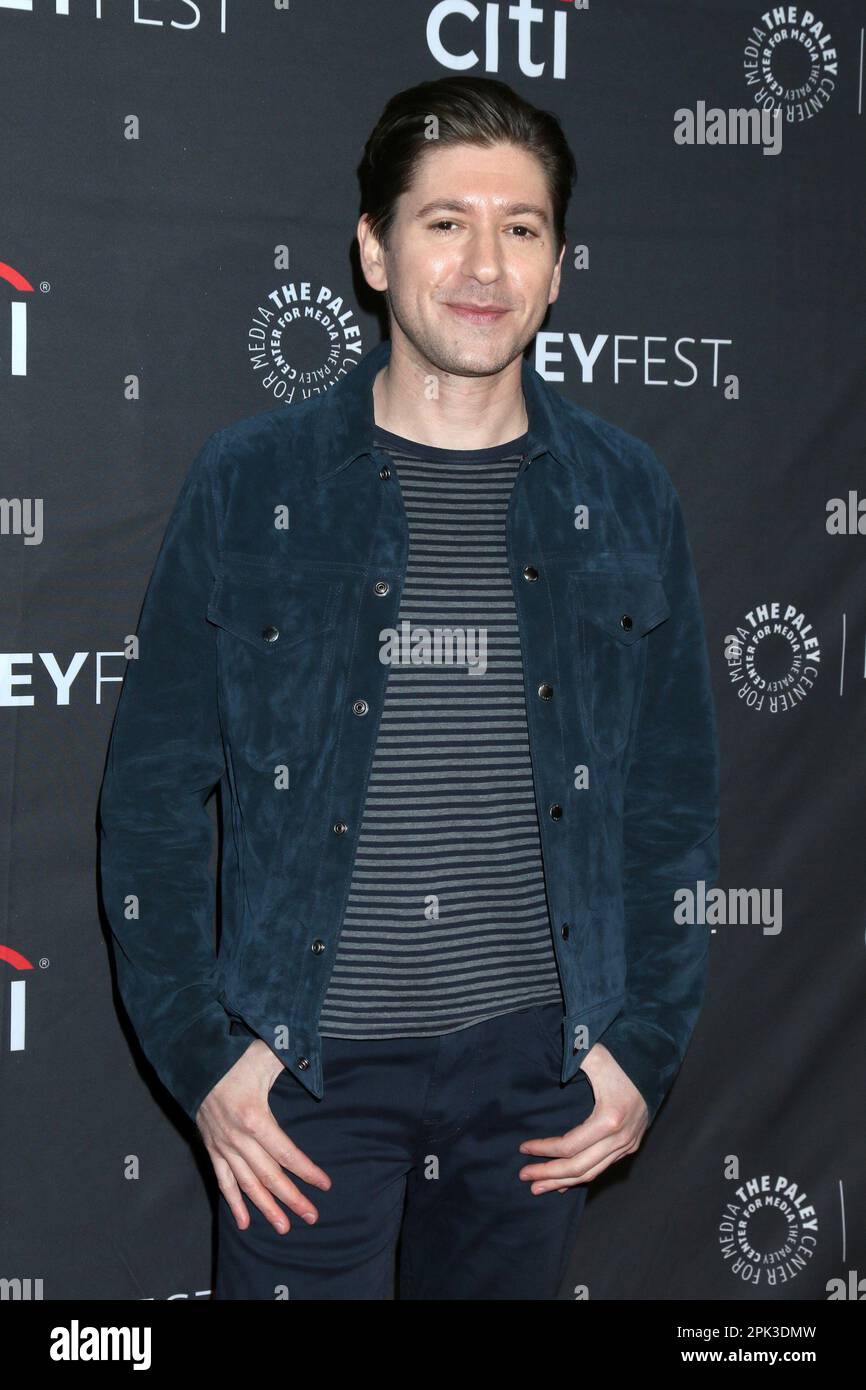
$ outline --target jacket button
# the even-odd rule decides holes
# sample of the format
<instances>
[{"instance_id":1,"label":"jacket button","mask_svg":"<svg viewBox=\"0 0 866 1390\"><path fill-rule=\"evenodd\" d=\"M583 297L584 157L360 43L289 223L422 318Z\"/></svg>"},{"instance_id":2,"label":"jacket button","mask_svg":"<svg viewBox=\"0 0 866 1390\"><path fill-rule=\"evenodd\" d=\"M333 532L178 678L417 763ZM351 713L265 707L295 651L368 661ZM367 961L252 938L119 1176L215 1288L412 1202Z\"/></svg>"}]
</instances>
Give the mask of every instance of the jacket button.
<instances>
[{"instance_id":1,"label":"jacket button","mask_svg":"<svg viewBox=\"0 0 866 1390\"><path fill-rule=\"evenodd\" d=\"M310 1065L308 1058L302 1056L296 1059L296 1065L301 1070L308 1070Z\"/></svg>"},{"instance_id":2,"label":"jacket button","mask_svg":"<svg viewBox=\"0 0 866 1390\"><path fill-rule=\"evenodd\" d=\"M321 954L326 949L325 944L321 939L315 939L311 945L311 949L314 954Z\"/></svg>"},{"instance_id":3,"label":"jacket button","mask_svg":"<svg viewBox=\"0 0 866 1390\"><path fill-rule=\"evenodd\" d=\"M543 683L538 686L538 693L541 698L547 700L551 699L553 695L553 688L551 684Z\"/></svg>"},{"instance_id":4,"label":"jacket button","mask_svg":"<svg viewBox=\"0 0 866 1390\"><path fill-rule=\"evenodd\" d=\"M342 821L337 821L333 827L334 833L339 835L343 834L347 831L348 827L346 823Z\"/></svg>"},{"instance_id":5,"label":"jacket button","mask_svg":"<svg viewBox=\"0 0 866 1390\"><path fill-rule=\"evenodd\" d=\"M377 580L374 585L374 593L378 596L384 596L389 592L390 588L389 582L385 580Z\"/></svg>"},{"instance_id":6,"label":"jacket button","mask_svg":"<svg viewBox=\"0 0 866 1390\"><path fill-rule=\"evenodd\" d=\"M261 635L265 641L270 643L276 641L279 635L279 631L277 627L270 625L262 629Z\"/></svg>"},{"instance_id":7,"label":"jacket button","mask_svg":"<svg viewBox=\"0 0 866 1390\"><path fill-rule=\"evenodd\" d=\"M385 480L389 479L391 475L389 465L383 465L379 471L379 475L380 479Z\"/></svg>"},{"instance_id":8,"label":"jacket button","mask_svg":"<svg viewBox=\"0 0 866 1390\"><path fill-rule=\"evenodd\" d=\"M538 569L531 565L526 565L523 570L523 575L526 580L530 581L534 581L538 579Z\"/></svg>"},{"instance_id":9,"label":"jacket button","mask_svg":"<svg viewBox=\"0 0 866 1390\"><path fill-rule=\"evenodd\" d=\"M623 629L627 631L633 627L633 621L630 615L623 615L620 619L620 623Z\"/></svg>"},{"instance_id":10,"label":"jacket button","mask_svg":"<svg viewBox=\"0 0 866 1390\"><path fill-rule=\"evenodd\" d=\"M367 701L363 699L359 699L354 702L352 707L354 715L363 716L368 712L369 707Z\"/></svg>"},{"instance_id":11,"label":"jacket button","mask_svg":"<svg viewBox=\"0 0 866 1390\"><path fill-rule=\"evenodd\" d=\"M570 924L564 923L561 928L561 934L564 939L568 939L570 930Z\"/></svg>"},{"instance_id":12,"label":"jacket button","mask_svg":"<svg viewBox=\"0 0 866 1390\"><path fill-rule=\"evenodd\" d=\"M563 814L561 805L558 804L554 804L549 807L549 814L552 819L559 820Z\"/></svg>"}]
</instances>

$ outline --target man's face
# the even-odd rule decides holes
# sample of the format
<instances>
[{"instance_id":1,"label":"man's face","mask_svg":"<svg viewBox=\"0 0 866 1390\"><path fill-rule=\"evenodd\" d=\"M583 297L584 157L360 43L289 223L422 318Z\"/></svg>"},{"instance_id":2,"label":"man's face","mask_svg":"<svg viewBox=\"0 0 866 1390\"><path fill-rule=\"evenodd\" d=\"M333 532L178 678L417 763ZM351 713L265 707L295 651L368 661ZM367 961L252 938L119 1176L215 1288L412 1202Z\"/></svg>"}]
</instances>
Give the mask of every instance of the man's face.
<instances>
[{"instance_id":1,"label":"man's face","mask_svg":"<svg viewBox=\"0 0 866 1390\"><path fill-rule=\"evenodd\" d=\"M363 216L357 224L364 271L370 286L387 292L392 318L392 335L400 331L434 368L458 375L483 376L499 372L522 353L541 325L548 305L558 296L562 253L556 254L552 226L553 211L542 166L532 154L506 143L488 149L465 145L439 148L434 143L420 161L413 188L398 199L387 252L369 235Z\"/></svg>"}]
</instances>

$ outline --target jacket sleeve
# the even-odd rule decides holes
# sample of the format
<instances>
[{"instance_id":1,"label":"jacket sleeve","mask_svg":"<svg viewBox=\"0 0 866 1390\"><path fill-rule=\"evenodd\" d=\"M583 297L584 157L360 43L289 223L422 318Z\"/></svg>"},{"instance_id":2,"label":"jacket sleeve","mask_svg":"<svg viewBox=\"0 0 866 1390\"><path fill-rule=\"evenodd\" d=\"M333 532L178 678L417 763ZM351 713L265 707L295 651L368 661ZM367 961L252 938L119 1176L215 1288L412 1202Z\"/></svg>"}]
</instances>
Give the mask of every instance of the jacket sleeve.
<instances>
[{"instance_id":1,"label":"jacket sleeve","mask_svg":"<svg viewBox=\"0 0 866 1390\"><path fill-rule=\"evenodd\" d=\"M717 723L699 591L679 497L666 470L655 460L663 474L667 492L665 542L661 571L671 616L648 635L647 662L637 718L627 756L623 840L623 869L627 964L626 1005L599 1038L644 1096L652 1122L683 1061L703 1001L708 969L709 927L705 922L681 923L677 889L688 889L700 899L702 881L707 892L716 884L719 870L719 822L720 774Z\"/></svg>"},{"instance_id":2,"label":"jacket sleeve","mask_svg":"<svg viewBox=\"0 0 866 1390\"><path fill-rule=\"evenodd\" d=\"M138 622L138 657L128 661L115 714L98 808L101 885L121 997L145 1053L162 1081L193 1121L203 1098L249 1046L250 1036L230 1032L230 1019L216 997L214 934L215 881L208 867L214 835L206 801L225 770L217 706L215 632L205 619L219 548L213 472L219 453L219 431L206 440L188 472L171 515L144 598Z\"/></svg>"}]
</instances>

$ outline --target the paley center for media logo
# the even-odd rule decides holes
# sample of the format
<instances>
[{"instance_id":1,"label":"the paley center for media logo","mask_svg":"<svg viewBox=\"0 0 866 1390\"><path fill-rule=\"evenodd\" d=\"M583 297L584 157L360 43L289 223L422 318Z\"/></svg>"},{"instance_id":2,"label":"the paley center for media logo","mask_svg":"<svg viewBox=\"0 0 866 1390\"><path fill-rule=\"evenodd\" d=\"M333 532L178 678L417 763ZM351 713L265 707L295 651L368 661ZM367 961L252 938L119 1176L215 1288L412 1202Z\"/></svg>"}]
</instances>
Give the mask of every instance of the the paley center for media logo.
<instances>
[{"instance_id":1,"label":"the paley center for media logo","mask_svg":"<svg viewBox=\"0 0 866 1390\"><path fill-rule=\"evenodd\" d=\"M363 355L363 342L354 307L333 286L304 279L287 279L269 291L254 310L247 331L247 351L250 364L261 385L276 404L291 404L328 390L354 367ZM280 248L288 260L288 248Z\"/></svg>"}]
</instances>

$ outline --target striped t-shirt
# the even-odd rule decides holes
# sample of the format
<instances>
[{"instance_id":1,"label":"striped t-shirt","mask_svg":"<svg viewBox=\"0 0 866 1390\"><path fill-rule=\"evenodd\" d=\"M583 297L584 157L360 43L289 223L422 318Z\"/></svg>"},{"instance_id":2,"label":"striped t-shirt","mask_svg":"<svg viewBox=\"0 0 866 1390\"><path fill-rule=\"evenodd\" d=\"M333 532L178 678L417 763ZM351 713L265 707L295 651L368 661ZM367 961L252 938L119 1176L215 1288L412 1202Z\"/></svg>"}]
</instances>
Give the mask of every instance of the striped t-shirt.
<instances>
[{"instance_id":1,"label":"striped t-shirt","mask_svg":"<svg viewBox=\"0 0 866 1390\"><path fill-rule=\"evenodd\" d=\"M516 609L507 564L504 519L527 436L484 450L454 451L420 445L376 427L374 444L394 460L408 518L410 546L396 632L429 631L432 655L422 664L395 664L407 656L407 642L393 652L341 935L319 1022L321 1035L354 1038L433 1036L456 1031L501 1014L562 999L545 890L530 755ZM436 628L466 635L466 648L454 647L451 665L436 648ZM475 674L465 658L476 657Z\"/></svg>"}]
</instances>

